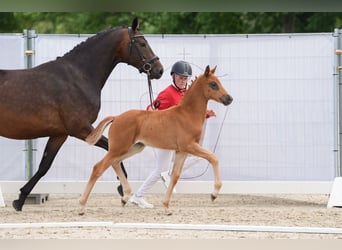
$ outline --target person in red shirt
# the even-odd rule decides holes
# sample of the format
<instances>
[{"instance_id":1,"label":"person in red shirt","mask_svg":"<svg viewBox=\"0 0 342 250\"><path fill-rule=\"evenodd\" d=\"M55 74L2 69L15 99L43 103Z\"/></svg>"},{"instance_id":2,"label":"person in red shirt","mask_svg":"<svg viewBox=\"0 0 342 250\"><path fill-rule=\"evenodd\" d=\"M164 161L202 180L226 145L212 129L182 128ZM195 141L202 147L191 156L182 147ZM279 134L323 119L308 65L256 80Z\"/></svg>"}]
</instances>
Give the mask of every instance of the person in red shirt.
<instances>
[{"instance_id":1,"label":"person in red shirt","mask_svg":"<svg viewBox=\"0 0 342 250\"><path fill-rule=\"evenodd\" d=\"M146 108L149 110L163 110L171 107L178 104L182 99L185 93L188 86L188 80L192 74L192 69L189 63L185 61L178 61L172 66L171 71L172 83L158 94L157 98L153 101L152 106L150 105ZM155 148L155 150L157 161L157 166L151 174L147 178L140 187L135 194L132 195L130 202L137 205L142 208L153 208L153 204L148 203L143 196L161 177L167 187L168 186L170 177L168 173L170 168L172 168L171 163L174 155L174 151ZM215 111L211 110L207 110L207 117L216 116Z\"/></svg>"}]
</instances>

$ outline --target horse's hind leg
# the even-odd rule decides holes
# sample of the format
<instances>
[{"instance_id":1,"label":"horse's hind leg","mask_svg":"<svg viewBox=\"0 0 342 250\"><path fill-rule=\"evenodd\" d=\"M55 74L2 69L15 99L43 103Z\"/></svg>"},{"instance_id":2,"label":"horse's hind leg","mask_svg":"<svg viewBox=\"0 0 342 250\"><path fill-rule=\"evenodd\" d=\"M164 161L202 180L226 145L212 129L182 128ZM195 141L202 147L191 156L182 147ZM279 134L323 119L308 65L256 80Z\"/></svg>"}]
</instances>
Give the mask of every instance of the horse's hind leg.
<instances>
[{"instance_id":1,"label":"horse's hind leg","mask_svg":"<svg viewBox=\"0 0 342 250\"><path fill-rule=\"evenodd\" d=\"M108 152L103 159L94 165L92 173L85 188L85 189L82 195L79 200L80 205L80 209L79 214L84 216L86 203L93 188L97 180L103 173L111 164L113 162L113 158Z\"/></svg>"},{"instance_id":2,"label":"horse's hind leg","mask_svg":"<svg viewBox=\"0 0 342 250\"><path fill-rule=\"evenodd\" d=\"M20 192L19 199L15 200L14 200L12 204L16 211L21 211L27 197L30 193L39 180L48 172L55 157L61 147L67 138L67 135L63 136L57 137L50 137L46 145L38 170L35 174L20 190Z\"/></svg>"}]
</instances>

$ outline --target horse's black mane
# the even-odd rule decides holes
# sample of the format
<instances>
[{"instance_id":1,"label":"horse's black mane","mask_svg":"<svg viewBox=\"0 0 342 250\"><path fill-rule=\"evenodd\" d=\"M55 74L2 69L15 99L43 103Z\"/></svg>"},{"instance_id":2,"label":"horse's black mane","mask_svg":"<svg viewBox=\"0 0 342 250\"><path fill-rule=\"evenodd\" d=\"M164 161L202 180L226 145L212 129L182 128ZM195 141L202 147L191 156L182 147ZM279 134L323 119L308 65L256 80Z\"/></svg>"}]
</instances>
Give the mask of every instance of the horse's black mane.
<instances>
[{"instance_id":1,"label":"horse's black mane","mask_svg":"<svg viewBox=\"0 0 342 250\"><path fill-rule=\"evenodd\" d=\"M101 31L90 37L89 37L84 41L83 41L77 45L72 49L63 55L62 57L70 55L80 50L84 45L89 43L90 42L101 38L107 34L113 31L124 28L127 28L127 26L121 26L119 27L111 27L107 29ZM57 59L60 58L62 58L61 57L57 57Z\"/></svg>"}]
</instances>

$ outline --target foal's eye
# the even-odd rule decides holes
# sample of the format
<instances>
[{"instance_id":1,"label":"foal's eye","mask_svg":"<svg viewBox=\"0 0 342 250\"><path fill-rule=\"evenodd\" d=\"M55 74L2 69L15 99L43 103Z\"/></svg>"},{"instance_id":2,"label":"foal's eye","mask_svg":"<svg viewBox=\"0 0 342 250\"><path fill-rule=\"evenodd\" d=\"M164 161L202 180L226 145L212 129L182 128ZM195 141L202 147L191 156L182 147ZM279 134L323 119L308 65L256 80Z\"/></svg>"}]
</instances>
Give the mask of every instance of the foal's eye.
<instances>
[{"instance_id":1,"label":"foal's eye","mask_svg":"<svg viewBox=\"0 0 342 250\"><path fill-rule=\"evenodd\" d=\"M218 84L215 82L210 82L209 85L209 87L213 89L214 90L219 90Z\"/></svg>"}]
</instances>

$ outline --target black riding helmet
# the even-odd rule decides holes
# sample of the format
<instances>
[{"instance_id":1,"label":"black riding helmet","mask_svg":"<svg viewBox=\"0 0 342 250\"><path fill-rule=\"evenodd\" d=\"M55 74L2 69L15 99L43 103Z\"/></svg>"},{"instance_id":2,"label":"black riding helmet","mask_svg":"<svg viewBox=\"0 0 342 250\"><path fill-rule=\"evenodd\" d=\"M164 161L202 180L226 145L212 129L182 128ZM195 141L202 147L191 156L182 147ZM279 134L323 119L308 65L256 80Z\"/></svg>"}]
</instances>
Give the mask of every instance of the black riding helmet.
<instances>
[{"instance_id":1,"label":"black riding helmet","mask_svg":"<svg viewBox=\"0 0 342 250\"><path fill-rule=\"evenodd\" d=\"M192 69L189 63L184 61L178 61L172 66L170 74L172 75L174 73L178 74L178 75L190 77L192 74Z\"/></svg>"},{"instance_id":2,"label":"black riding helmet","mask_svg":"<svg viewBox=\"0 0 342 250\"><path fill-rule=\"evenodd\" d=\"M189 63L184 61L178 61L172 66L170 74L172 75L173 80L173 84L178 90L185 91L183 90L187 89L187 83L184 89L180 89L177 85L175 81L175 77L174 77L173 73L175 73L178 75L184 76L187 77L191 77L192 73L192 69Z\"/></svg>"}]
</instances>

